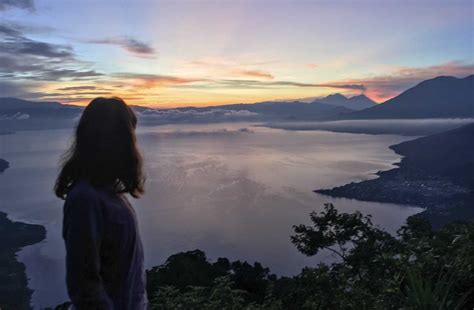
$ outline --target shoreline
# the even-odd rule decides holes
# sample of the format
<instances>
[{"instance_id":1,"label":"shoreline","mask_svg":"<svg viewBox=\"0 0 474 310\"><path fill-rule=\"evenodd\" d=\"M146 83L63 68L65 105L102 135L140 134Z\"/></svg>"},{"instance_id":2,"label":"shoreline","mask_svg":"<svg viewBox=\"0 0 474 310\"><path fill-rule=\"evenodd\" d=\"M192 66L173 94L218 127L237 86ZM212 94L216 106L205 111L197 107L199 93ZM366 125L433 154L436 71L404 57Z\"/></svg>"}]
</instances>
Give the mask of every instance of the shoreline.
<instances>
[{"instance_id":1,"label":"shoreline","mask_svg":"<svg viewBox=\"0 0 474 310\"><path fill-rule=\"evenodd\" d=\"M443 133L404 142L389 147L403 158L392 170L376 172L377 178L360 182L354 182L329 189L318 189L313 192L333 197L339 197L359 200L410 205L420 207L426 210L412 216L419 216L429 219L433 227L437 229L452 221L461 221L470 218L474 218L474 185L472 172L474 147L470 148L464 144L474 137L474 125L472 124ZM436 144L437 150L432 146Z\"/></svg>"},{"instance_id":2,"label":"shoreline","mask_svg":"<svg viewBox=\"0 0 474 310\"><path fill-rule=\"evenodd\" d=\"M419 171L411 172L407 172L405 167L400 167L389 170L376 173L379 177L375 179L358 182L352 182L348 184L328 189L320 189L314 190L314 192L332 197L353 199L363 201L386 203L392 203L419 207L425 210L414 215L428 218L434 228L439 228L452 221L463 220L466 216L470 217L474 217L474 211L471 206L472 201L472 197L465 188L454 183L447 179L427 174ZM443 195L448 190L449 194Z\"/></svg>"},{"instance_id":3,"label":"shoreline","mask_svg":"<svg viewBox=\"0 0 474 310\"><path fill-rule=\"evenodd\" d=\"M0 303L5 310L12 309L30 309L30 303L33 290L28 287L28 281L25 269L25 265L17 260L17 253L24 247L38 243L44 240L46 236L46 231L43 226L35 224L29 224L21 222L14 222L7 218L7 214L0 211L0 230L1 234L0 239L0 270Z\"/></svg>"},{"instance_id":4,"label":"shoreline","mask_svg":"<svg viewBox=\"0 0 474 310\"><path fill-rule=\"evenodd\" d=\"M4 172L4 171L10 167L10 166L9 162L4 159L0 158L0 173Z\"/></svg>"},{"instance_id":5,"label":"shoreline","mask_svg":"<svg viewBox=\"0 0 474 310\"><path fill-rule=\"evenodd\" d=\"M1 309L7 310L12 308L13 310L32 309L30 304L33 290L28 287L28 281L26 273L25 264L17 260L17 256L18 252L25 247L42 242L46 237L46 231L44 226L36 224L31 224L13 221L8 218L7 213L0 211L0 301ZM6 170L9 166L8 160L0 159L0 173Z\"/></svg>"}]
</instances>

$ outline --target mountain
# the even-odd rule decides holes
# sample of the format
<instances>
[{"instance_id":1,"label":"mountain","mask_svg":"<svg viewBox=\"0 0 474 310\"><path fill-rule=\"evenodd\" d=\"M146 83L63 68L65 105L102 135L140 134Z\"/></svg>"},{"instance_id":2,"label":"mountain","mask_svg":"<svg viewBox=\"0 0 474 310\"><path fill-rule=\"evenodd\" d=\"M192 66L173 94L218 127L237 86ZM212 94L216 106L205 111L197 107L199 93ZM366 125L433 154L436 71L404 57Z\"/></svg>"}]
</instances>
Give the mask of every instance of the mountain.
<instances>
[{"instance_id":1,"label":"mountain","mask_svg":"<svg viewBox=\"0 0 474 310\"><path fill-rule=\"evenodd\" d=\"M60 102L37 102L29 101L21 99L8 97L0 98L0 111L13 111L23 109L40 109L57 108L63 106Z\"/></svg>"},{"instance_id":2,"label":"mountain","mask_svg":"<svg viewBox=\"0 0 474 310\"><path fill-rule=\"evenodd\" d=\"M395 119L418 118L469 118L474 117L474 74L464 78L458 78L445 76L441 76L428 80L424 81L393 98L385 102L364 110L352 113L345 116L350 119Z\"/></svg>"},{"instance_id":3,"label":"mountain","mask_svg":"<svg viewBox=\"0 0 474 310\"><path fill-rule=\"evenodd\" d=\"M191 122L250 121L312 121L335 120L374 119L406 119L429 118L474 118L474 74L463 79L443 76L424 81L382 104L376 104L364 95L348 98L340 94L335 94L308 102L304 101L273 101L248 104L237 104L203 107L187 107L172 109L152 109L144 107L133 106L133 108L145 122L141 123L151 125L160 123ZM57 128L73 126L70 120L77 117L84 108L71 105L64 105L57 102L34 102L13 98L0 98L0 131L28 129Z\"/></svg>"},{"instance_id":4,"label":"mountain","mask_svg":"<svg viewBox=\"0 0 474 310\"><path fill-rule=\"evenodd\" d=\"M16 118L23 116L28 118L32 117L39 118L71 118L76 116L81 112L82 108L77 106L62 104L58 102L37 102L24 100L16 98L2 97L4 98L0 98L0 113L1 119Z\"/></svg>"},{"instance_id":5,"label":"mountain","mask_svg":"<svg viewBox=\"0 0 474 310\"><path fill-rule=\"evenodd\" d=\"M401 143L390 147L397 153L403 156L398 168L377 173L379 177L375 179L356 183L352 183L331 189L316 190L316 192L327 195L369 201L375 201L419 206L426 209L419 215L429 218L435 227L439 227L451 221L474 218L474 142L474 122L456 129Z\"/></svg>"},{"instance_id":6,"label":"mountain","mask_svg":"<svg viewBox=\"0 0 474 310\"><path fill-rule=\"evenodd\" d=\"M203 107L187 107L172 109L155 109L131 105L140 119L140 125L152 125L170 123L207 123L227 121L286 121L323 120L337 117L342 114L354 111L343 107L329 105L317 102L309 103L296 101L290 102L274 101L276 102L263 102L251 104L237 104ZM0 98L0 132L60 128L68 128L74 126L75 121L71 121L79 116L84 107L63 104L56 102L36 102L13 98Z\"/></svg>"},{"instance_id":7,"label":"mountain","mask_svg":"<svg viewBox=\"0 0 474 310\"><path fill-rule=\"evenodd\" d=\"M364 95L353 96L349 98L339 93L335 94L331 94L326 97L314 100L313 102L317 102L335 106L339 106L347 108L353 110L361 110L372 107L377 104L369 98Z\"/></svg>"},{"instance_id":8,"label":"mountain","mask_svg":"<svg viewBox=\"0 0 474 310\"><path fill-rule=\"evenodd\" d=\"M82 107L62 104L58 102L36 102L13 98L5 98L0 98L0 132L7 132L19 130L38 130L43 129L66 128L74 126L75 122L71 121L82 113Z\"/></svg>"}]
</instances>

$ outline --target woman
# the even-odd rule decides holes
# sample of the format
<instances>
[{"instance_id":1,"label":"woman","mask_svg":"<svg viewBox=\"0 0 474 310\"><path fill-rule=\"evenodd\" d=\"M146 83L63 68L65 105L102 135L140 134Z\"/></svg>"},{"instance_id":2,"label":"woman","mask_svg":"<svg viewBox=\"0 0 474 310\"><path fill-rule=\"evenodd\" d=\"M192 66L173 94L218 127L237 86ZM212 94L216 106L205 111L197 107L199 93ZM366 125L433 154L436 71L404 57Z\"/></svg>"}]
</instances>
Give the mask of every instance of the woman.
<instances>
[{"instance_id":1,"label":"woman","mask_svg":"<svg viewBox=\"0 0 474 310\"><path fill-rule=\"evenodd\" d=\"M66 246L66 280L69 295L74 309L129 309L138 310L145 309L147 305L143 259L143 252L134 211L124 194L127 193L137 199L144 191L144 181L141 156L137 149L135 131L137 120L135 114L121 98L95 98L85 109L78 124L73 145L65 156L55 187L56 195L65 200L63 226L63 235Z\"/></svg>"}]
</instances>

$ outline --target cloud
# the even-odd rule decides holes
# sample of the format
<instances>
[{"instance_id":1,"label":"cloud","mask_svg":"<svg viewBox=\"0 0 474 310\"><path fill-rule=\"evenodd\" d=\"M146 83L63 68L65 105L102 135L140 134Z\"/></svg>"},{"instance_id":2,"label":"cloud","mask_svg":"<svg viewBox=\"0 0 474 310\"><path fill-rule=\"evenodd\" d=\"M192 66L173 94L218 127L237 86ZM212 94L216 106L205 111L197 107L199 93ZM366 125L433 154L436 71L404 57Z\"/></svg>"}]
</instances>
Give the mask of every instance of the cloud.
<instances>
[{"instance_id":1,"label":"cloud","mask_svg":"<svg viewBox=\"0 0 474 310\"><path fill-rule=\"evenodd\" d=\"M209 58L194 60L185 62L180 65L186 69L199 69L199 71L207 72L207 76L219 76L227 78L248 77L267 80L273 80L274 76L268 72L257 68L263 64L275 63L270 61L265 62L261 61L254 61L244 60L238 61L234 59L216 57L214 58Z\"/></svg>"},{"instance_id":2,"label":"cloud","mask_svg":"<svg viewBox=\"0 0 474 310\"><path fill-rule=\"evenodd\" d=\"M207 67L220 69L221 76L226 76L226 70L232 69L231 71L234 76L254 77L256 79L245 79L231 78L211 79L213 78L204 79L200 82L190 84L176 85L173 87L192 89L223 89L227 88L236 89L260 89L291 88L323 88L345 90L353 95L364 93L375 101L380 102L393 97L405 90L424 80L433 78L440 75L447 75L459 77L464 77L474 73L474 65L458 61L453 61L437 65L425 67L397 67L389 74L375 76L364 78L358 78L329 81L325 83L311 83L282 80L284 81L269 79L274 76L266 72L256 70L245 70L239 69L239 64L225 59L212 59L210 60L196 60L188 63L189 65L203 68ZM310 63L305 66L315 69L318 65L314 63ZM257 77L263 78L267 77L267 81L263 81ZM258 72L267 73L268 75L259 75Z\"/></svg>"},{"instance_id":3,"label":"cloud","mask_svg":"<svg viewBox=\"0 0 474 310\"><path fill-rule=\"evenodd\" d=\"M2 24L0 24L0 35L3 36L13 38L22 36L22 32L19 31L12 27L12 25Z\"/></svg>"},{"instance_id":4,"label":"cloud","mask_svg":"<svg viewBox=\"0 0 474 310\"><path fill-rule=\"evenodd\" d=\"M3 24L8 26L10 28L15 30L19 33L21 34L25 33L32 34L50 34L55 32L56 31L54 27L49 26L27 23L25 20L20 23L13 21L8 21L3 23Z\"/></svg>"},{"instance_id":5,"label":"cloud","mask_svg":"<svg viewBox=\"0 0 474 310\"><path fill-rule=\"evenodd\" d=\"M89 40L88 43L99 44L103 44L119 46L132 54L136 56L143 57L153 57L156 53L155 49L147 43L128 37L116 37L114 38L109 38L94 40Z\"/></svg>"},{"instance_id":6,"label":"cloud","mask_svg":"<svg viewBox=\"0 0 474 310\"><path fill-rule=\"evenodd\" d=\"M274 85L288 86L305 87L320 87L327 88L346 89L365 90L365 86L361 84L336 83L325 83L321 84L303 83L294 82L283 81L279 82L275 82Z\"/></svg>"},{"instance_id":7,"label":"cloud","mask_svg":"<svg viewBox=\"0 0 474 310\"><path fill-rule=\"evenodd\" d=\"M0 52L0 78L32 80L41 81L57 81L63 79L68 79L72 80L77 79L87 79L96 78L101 76L104 74L91 70L85 70L72 64L74 68L68 69L66 63L61 65L47 59L43 60L40 60L35 57L29 57L25 56L21 57L8 55L6 56Z\"/></svg>"},{"instance_id":8,"label":"cloud","mask_svg":"<svg viewBox=\"0 0 474 310\"><path fill-rule=\"evenodd\" d=\"M266 127L289 130L304 131L322 130L336 132L375 134L392 134L412 136L423 136L445 131L468 124L473 123L474 119L413 119L409 120L401 119L392 119L390 120L348 120L320 122L273 122L263 125Z\"/></svg>"},{"instance_id":9,"label":"cloud","mask_svg":"<svg viewBox=\"0 0 474 310\"><path fill-rule=\"evenodd\" d=\"M191 85L177 85L176 87L182 88L211 89L227 88L240 89L264 89L288 87L297 88L333 88L338 89L361 90L365 90L365 86L361 84L328 83L324 84L312 83L306 83L290 81L266 81L256 80L234 79L223 79L219 80L200 80L205 82Z\"/></svg>"},{"instance_id":10,"label":"cloud","mask_svg":"<svg viewBox=\"0 0 474 310\"><path fill-rule=\"evenodd\" d=\"M31 99L53 96L45 92L45 88L53 91L57 99L66 100L83 101L96 94L110 94L113 90L118 94L131 98L139 98L143 102L147 99L151 101L159 96L163 96L161 102L178 102L179 89L200 90L209 90L208 94L198 94L203 98L215 90L216 98L223 98L225 90L251 90L266 89L270 90L304 88L318 88L332 90L337 89L349 94L357 94L364 93L376 101L381 101L392 97L422 81L440 75L451 75L461 77L474 73L474 65L456 61L433 66L419 68L405 67L395 67L391 73L359 78L351 78L318 83L295 80L280 80L270 72L261 69L262 62L257 62L253 59L229 59L221 58L190 61L184 69L178 70L176 75L148 74L132 72L104 73L94 70L91 63L87 63L78 59L73 48L68 44L52 43L29 38L36 31L50 31L50 29L37 29L33 26L16 25L0 21L0 80L4 89L9 81L16 81L15 85L9 83L13 90L2 93L12 93L16 96ZM136 39L125 37L115 37L91 41L97 44L109 44L118 46L137 56L143 57L154 56L156 52L153 47ZM51 82L69 82L65 85L48 87ZM309 63L307 67L317 67L317 64ZM163 88L158 91L147 91L154 88ZM107 88L97 87L92 85L101 85ZM24 83L27 87L18 87ZM72 81L81 81L76 83L68 83Z\"/></svg>"},{"instance_id":11,"label":"cloud","mask_svg":"<svg viewBox=\"0 0 474 310\"><path fill-rule=\"evenodd\" d=\"M74 91L91 90L95 90L98 88L95 86L71 86L73 87L69 87L57 88L57 90L64 91L69 91L73 90Z\"/></svg>"},{"instance_id":12,"label":"cloud","mask_svg":"<svg viewBox=\"0 0 474 310\"><path fill-rule=\"evenodd\" d=\"M19 97L21 98L30 97L34 96L34 92L32 90L34 86L27 83L20 83L12 81L2 81L0 78L0 93L2 97Z\"/></svg>"},{"instance_id":13,"label":"cloud","mask_svg":"<svg viewBox=\"0 0 474 310\"><path fill-rule=\"evenodd\" d=\"M0 81L9 81L14 80L28 85L28 88L34 88L32 83L26 81L36 81L36 88L41 87L46 82L68 80L94 80L104 75L103 74L91 69L83 62L76 59L72 46L60 44L55 44L34 40L28 38L26 32L31 31L35 32L35 27L17 25L6 23L0 23ZM13 89L17 96L23 98L36 99L31 96L41 96L41 92L32 92L28 90L23 93L19 92L19 87Z\"/></svg>"},{"instance_id":14,"label":"cloud","mask_svg":"<svg viewBox=\"0 0 474 310\"><path fill-rule=\"evenodd\" d=\"M46 69L43 64L39 64L35 62L30 62L29 59L25 58L24 61L21 61L20 57L2 55L0 52L0 70L1 74L11 73L15 74L25 74L29 72L36 71L44 70Z\"/></svg>"},{"instance_id":15,"label":"cloud","mask_svg":"<svg viewBox=\"0 0 474 310\"><path fill-rule=\"evenodd\" d=\"M202 137L229 136L233 136L245 134L252 134L255 132L248 128L241 128L237 130L224 128L219 129L207 130L163 130L152 132L141 133L140 136L146 136L146 135L154 137L181 138L186 138L199 136Z\"/></svg>"},{"instance_id":16,"label":"cloud","mask_svg":"<svg viewBox=\"0 0 474 310\"><path fill-rule=\"evenodd\" d=\"M184 62L184 66L199 67L223 67L232 68L247 67L251 67L263 65L270 65L270 64L274 65L280 62L276 60L256 60L252 58L246 58L236 59L221 57L206 57L208 58L197 59L189 61Z\"/></svg>"},{"instance_id":17,"label":"cloud","mask_svg":"<svg viewBox=\"0 0 474 310\"><path fill-rule=\"evenodd\" d=\"M274 79L274 76L271 74L267 72L258 70L246 70L242 69L240 70L235 70L235 74L246 77L250 77L266 79L270 80Z\"/></svg>"},{"instance_id":18,"label":"cloud","mask_svg":"<svg viewBox=\"0 0 474 310\"><path fill-rule=\"evenodd\" d=\"M80 91L71 91L73 92L55 93L47 93L42 96L42 98L52 98L68 96L96 96L109 95L113 94L109 91L84 91L86 92ZM81 99L86 98L90 98L88 97L81 97Z\"/></svg>"},{"instance_id":19,"label":"cloud","mask_svg":"<svg viewBox=\"0 0 474 310\"><path fill-rule=\"evenodd\" d=\"M315 69L315 68L319 67L319 65L314 63L308 63L307 65L306 63L306 67L313 69Z\"/></svg>"},{"instance_id":20,"label":"cloud","mask_svg":"<svg viewBox=\"0 0 474 310\"><path fill-rule=\"evenodd\" d=\"M35 6L33 0L1 0L0 3L0 11L3 11L9 9L16 8L21 9L25 9L30 11L34 11L35 10Z\"/></svg>"},{"instance_id":21,"label":"cloud","mask_svg":"<svg viewBox=\"0 0 474 310\"><path fill-rule=\"evenodd\" d=\"M80 85L74 86L62 87L41 92L36 94L37 98L42 100L55 101L66 102L71 103L80 103L84 104L90 101L95 97L100 96L110 96L114 95L114 90L110 88L106 87L89 85Z\"/></svg>"},{"instance_id":22,"label":"cloud","mask_svg":"<svg viewBox=\"0 0 474 310\"><path fill-rule=\"evenodd\" d=\"M33 79L39 80L50 81L54 81L66 78L74 80L89 80L96 77L102 76L104 74L94 71L96 70L90 70L80 71L76 69L56 69L54 70L50 70L46 71L41 75Z\"/></svg>"},{"instance_id":23,"label":"cloud","mask_svg":"<svg viewBox=\"0 0 474 310\"><path fill-rule=\"evenodd\" d=\"M200 81L204 81L204 79L194 78L190 78L174 76L166 75L144 74L136 73L123 72L111 74L113 77L126 80L136 86L148 87L148 88L160 86L171 86L196 82Z\"/></svg>"},{"instance_id":24,"label":"cloud","mask_svg":"<svg viewBox=\"0 0 474 310\"><path fill-rule=\"evenodd\" d=\"M73 56L72 48L68 46L61 45L35 41L26 38L22 38L14 41L3 41L0 50L1 53L21 55L31 55L44 57L49 58L59 58L63 59L68 58L72 58Z\"/></svg>"},{"instance_id":25,"label":"cloud","mask_svg":"<svg viewBox=\"0 0 474 310\"><path fill-rule=\"evenodd\" d=\"M425 67L400 67L389 74L376 76L365 78L351 79L333 82L333 84L355 84L364 85L365 91L366 95L379 102L384 101L393 97L424 80L433 78L442 75L446 75L460 77L464 77L474 73L474 64L469 64L459 61L453 61L442 64Z\"/></svg>"},{"instance_id":26,"label":"cloud","mask_svg":"<svg viewBox=\"0 0 474 310\"><path fill-rule=\"evenodd\" d=\"M190 109L175 109L161 110L148 109L141 111L136 111L141 122L148 123L173 123L177 122L190 123L203 123L212 122L233 121L254 120L258 118L260 114L244 110L237 110L215 109L201 111Z\"/></svg>"},{"instance_id":27,"label":"cloud","mask_svg":"<svg viewBox=\"0 0 474 310\"><path fill-rule=\"evenodd\" d=\"M17 113L11 115L1 114L0 115L0 120L26 120L30 118L30 115L26 113L17 112Z\"/></svg>"},{"instance_id":28,"label":"cloud","mask_svg":"<svg viewBox=\"0 0 474 310\"><path fill-rule=\"evenodd\" d=\"M144 74L124 72L125 73L113 73L112 77L125 80L137 86L148 87L150 88L160 86L195 89L220 89L224 88L245 89L262 89L288 87L305 87L328 88L358 90L365 90L365 86L360 84L326 83L327 84L305 83L290 81L269 81L242 79L217 79L193 78L164 75ZM274 77L258 71L247 71L247 74L265 76L269 79Z\"/></svg>"},{"instance_id":29,"label":"cloud","mask_svg":"<svg viewBox=\"0 0 474 310\"><path fill-rule=\"evenodd\" d=\"M33 40L26 37L23 32L15 28L11 25L3 23L4 24L0 24L0 36L1 42L0 49L0 53L18 56L24 55L28 56L30 55L48 58L54 58L64 60L64 59L73 58L73 52L71 47L66 45L54 44Z\"/></svg>"}]
</instances>

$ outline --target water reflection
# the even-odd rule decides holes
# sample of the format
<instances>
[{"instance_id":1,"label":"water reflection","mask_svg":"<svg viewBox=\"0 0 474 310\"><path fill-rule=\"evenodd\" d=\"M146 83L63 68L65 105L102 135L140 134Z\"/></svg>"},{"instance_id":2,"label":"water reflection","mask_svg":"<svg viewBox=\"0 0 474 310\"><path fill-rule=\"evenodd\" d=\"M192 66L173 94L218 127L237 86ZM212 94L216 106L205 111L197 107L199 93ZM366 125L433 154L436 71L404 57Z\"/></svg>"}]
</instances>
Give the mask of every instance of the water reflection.
<instances>
[{"instance_id":1,"label":"water reflection","mask_svg":"<svg viewBox=\"0 0 474 310\"><path fill-rule=\"evenodd\" d=\"M400 158L386 147L407 139L396 136L376 136L321 132L300 132L254 127L249 124L215 124L211 125L189 125L151 127L139 129L139 141L146 161L147 181L147 194L141 200L132 200L136 207L145 248L147 266L159 265L171 254L181 251L201 248L213 259L220 256L261 262L280 275L298 273L303 266L331 260L329 253L323 253L317 257L307 258L297 252L290 242L292 224L307 223L309 211L320 209L325 202L332 202L342 211L360 210L374 215L374 222L391 231L396 230L408 216L416 212L415 208L326 197L313 193L313 189L330 187L369 178L371 173L391 167ZM67 300L64 285L64 253L61 232L62 203L54 197L52 190L59 156L67 146L71 133L68 129L47 131L24 132L2 137L1 157L10 161L11 167L3 175L0 185L1 207L11 218L45 225L48 232L45 242L23 249L18 257L26 264L30 287L35 290L33 300L35 306L51 306Z\"/></svg>"}]
</instances>

